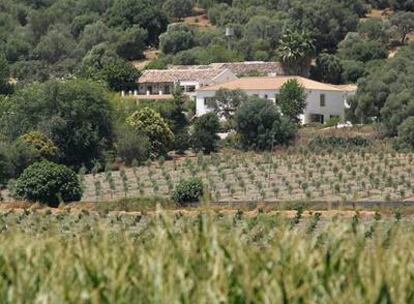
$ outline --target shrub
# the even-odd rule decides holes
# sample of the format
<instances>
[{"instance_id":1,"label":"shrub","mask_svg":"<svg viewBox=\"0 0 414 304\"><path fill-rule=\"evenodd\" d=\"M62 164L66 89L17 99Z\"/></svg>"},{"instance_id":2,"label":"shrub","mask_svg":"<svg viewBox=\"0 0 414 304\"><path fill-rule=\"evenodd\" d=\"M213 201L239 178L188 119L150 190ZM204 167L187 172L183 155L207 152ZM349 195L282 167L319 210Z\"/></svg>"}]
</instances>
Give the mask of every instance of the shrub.
<instances>
[{"instance_id":1,"label":"shrub","mask_svg":"<svg viewBox=\"0 0 414 304\"><path fill-rule=\"evenodd\" d=\"M194 124L194 130L192 136L192 145L195 151L202 151L208 154L217 150L218 144L220 138L217 134L220 128L220 124L217 115L214 113L208 113L198 118L198 120Z\"/></svg>"},{"instance_id":2,"label":"shrub","mask_svg":"<svg viewBox=\"0 0 414 304\"><path fill-rule=\"evenodd\" d=\"M52 207L57 207L61 201L68 202L79 201L82 196L82 191L80 183L75 172L67 167L66 166L47 161L42 161L33 164L27 168L17 180L15 185L14 192L14 196L33 202L39 202L47 204Z\"/></svg>"},{"instance_id":3,"label":"shrub","mask_svg":"<svg viewBox=\"0 0 414 304\"><path fill-rule=\"evenodd\" d=\"M191 179L184 180L180 182L176 185L174 192L173 190L172 198L175 202L180 203L198 202L202 196L203 194L203 184L201 180L197 178L189 178Z\"/></svg>"},{"instance_id":4,"label":"shrub","mask_svg":"<svg viewBox=\"0 0 414 304\"><path fill-rule=\"evenodd\" d=\"M398 131L398 137L395 143L394 147L400 150L412 150L414 147L414 117L409 117L399 126Z\"/></svg>"},{"instance_id":5,"label":"shrub","mask_svg":"<svg viewBox=\"0 0 414 304\"><path fill-rule=\"evenodd\" d=\"M139 164L143 162L149 158L151 146L149 141L147 137L136 132L132 128L127 126L123 126L116 131L117 135L116 148L118 155L127 165L131 165L135 159Z\"/></svg>"},{"instance_id":6,"label":"shrub","mask_svg":"<svg viewBox=\"0 0 414 304\"><path fill-rule=\"evenodd\" d=\"M137 132L146 136L150 140L153 157L157 157L165 154L169 151L168 150L172 145L174 141L174 135L165 120L161 116L160 114L150 108L146 107L141 110L134 112L131 116L127 118L127 123L134 128Z\"/></svg>"},{"instance_id":7,"label":"shrub","mask_svg":"<svg viewBox=\"0 0 414 304\"><path fill-rule=\"evenodd\" d=\"M21 140L32 147L39 153L39 157L51 160L55 159L57 157L58 149L51 139L49 139L46 135L39 131L33 131L28 133L21 136Z\"/></svg>"},{"instance_id":8,"label":"shrub","mask_svg":"<svg viewBox=\"0 0 414 304\"><path fill-rule=\"evenodd\" d=\"M297 130L295 124L291 122L286 118L282 117L274 103L268 100L257 98L251 98L249 102L242 104L237 111L235 117L236 130L240 137L240 142L243 148L261 150L271 149L273 145L285 145L290 143L295 137Z\"/></svg>"}]
</instances>

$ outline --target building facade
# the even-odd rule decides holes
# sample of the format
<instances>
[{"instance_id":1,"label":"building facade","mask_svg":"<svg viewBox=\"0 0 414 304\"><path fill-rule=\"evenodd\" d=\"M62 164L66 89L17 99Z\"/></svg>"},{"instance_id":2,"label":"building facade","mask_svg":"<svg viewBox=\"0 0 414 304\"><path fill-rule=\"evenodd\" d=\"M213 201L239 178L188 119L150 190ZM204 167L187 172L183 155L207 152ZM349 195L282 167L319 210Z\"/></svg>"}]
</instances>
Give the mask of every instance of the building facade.
<instances>
[{"instance_id":1,"label":"building facade","mask_svg":"<svg viewBox=\"0 0 414 304\"><path fill-rule=\"evenodd\" d=\"M344 119L347 105L346 101L349 96L354 94L356 90L355 86L342 87L318 82L306 78L295 76L278 76L276 77L247 77L212 86L201 88L196 92L196 115L200 116L209 112L208 103L210 99L214 98L216 92L221 88L232 90L239 89L243 90L248 96L256 96L271 100L277 104L277 97L284 83L291 79L296 79L304 88L306 95L306 101L307 105L301 119L302 123L306 124L314 122L325 123L330 119L335 118L339 118Z\"/></svg>"}]
</instances>

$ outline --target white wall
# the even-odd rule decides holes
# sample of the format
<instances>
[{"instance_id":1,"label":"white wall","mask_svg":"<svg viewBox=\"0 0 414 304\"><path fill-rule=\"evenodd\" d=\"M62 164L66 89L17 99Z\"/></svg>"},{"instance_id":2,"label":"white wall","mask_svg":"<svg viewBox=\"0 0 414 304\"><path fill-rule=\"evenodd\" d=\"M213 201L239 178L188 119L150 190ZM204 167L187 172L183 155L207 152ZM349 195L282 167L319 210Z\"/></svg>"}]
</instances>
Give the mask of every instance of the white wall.
<instances>
[{"instance_id":1,"label":"white wall","mask_svg":"<svg viewBox=\"0 0 414 304\"><path fill-rule=\"evenodd\" d=\"M325 122L329 120L331 115L338 115L343 118L345 113L345 105L346 93L337 91L323 91L313 90L311 91L307 90L307 105L302 120L303 123L309 123L311 114L317 114L324 115L324 120ZM209 112L210 111L205 104L205 98L212 97L216 94L212 91L198 91L196 97L196 115L200 116ZM245 91L250 96L256 95L262 98L266 98L275 102L275 95L279 91ZM325 107L320 107L320 95L325 93Z\"/></svg>"}]
</instances>

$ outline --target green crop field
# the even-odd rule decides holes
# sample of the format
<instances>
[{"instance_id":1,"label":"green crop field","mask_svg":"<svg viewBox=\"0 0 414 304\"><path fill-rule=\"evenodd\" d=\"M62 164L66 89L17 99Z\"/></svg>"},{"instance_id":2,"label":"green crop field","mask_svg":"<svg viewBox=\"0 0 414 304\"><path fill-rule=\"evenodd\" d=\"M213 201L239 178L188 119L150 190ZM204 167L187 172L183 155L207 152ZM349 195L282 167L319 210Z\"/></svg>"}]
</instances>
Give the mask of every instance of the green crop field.
<instances>
[{"instance_id":1,"label":"green crop field","mask_svg":"<svg viewBox=\"0 0 414 304\"><path fill-rule=\"evenodd\" d=\"M411 216L396 212L395 215L354 213L349 216L326 216L319 213L307 213L306 217L300 210L289 217L277 212L265 212L259 209L251 212L201 211L168 213L164 211L150 214L101 213L85 211L48 211L42 210L10 211L0 214L0 296L2 303L412 303L414 299L414 227Z\"/></svg>"},{"instance_id":2,"label":"green crop field","mask_svg":"<svg viewBox=\"0 0 414 304\"><path fill-rule=\"evenodd\" d=\"M200 155L175 161L159 162L150 162L145 166L123 169L119 171L109 171L94 175L80 175L86 190L82 201L109 201L127 197L151 196L170 197L171 192L178 181L193 176L201 177L211 201L285 201L305 200L314 201L357 201L376 200L380 201L409 200L413 198L414 168L414 154L345 152L335 153L323 153L307 154L301 153L259 154L238 152L205 156Z\"/></svg>"}]
</instances>

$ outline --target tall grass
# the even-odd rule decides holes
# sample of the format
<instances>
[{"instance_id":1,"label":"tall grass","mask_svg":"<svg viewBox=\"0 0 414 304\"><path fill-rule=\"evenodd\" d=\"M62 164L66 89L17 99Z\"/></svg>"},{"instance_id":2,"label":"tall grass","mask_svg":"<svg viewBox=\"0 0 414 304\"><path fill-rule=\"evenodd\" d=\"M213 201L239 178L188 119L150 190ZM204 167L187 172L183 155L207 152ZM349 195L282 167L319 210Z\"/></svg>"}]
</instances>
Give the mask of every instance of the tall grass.
<instances>
[{"instance_id":1,"label":"tall grass","mask_svg":"<svg viewBox=\"0 0 414 304\"><path fill-rule=\"evenodd\" d=\"M299 214L292 220L277 215L261 213L248 217L240 211L234 214L204 212L193 216L158 214L154 216L121 216L117 214L98 215L90 212L45 215L37 213L9 214L0 216L0 298L2 303L414 303L414 225L403 219L363 219L357 214L351 219L321 219L319 213L306 220Z\"/></svg>"}]
</instances>

